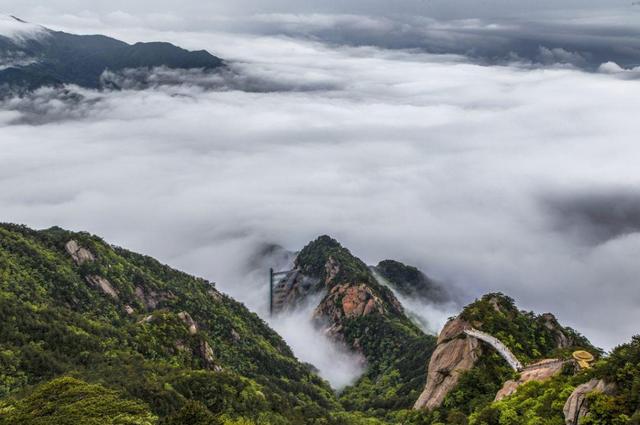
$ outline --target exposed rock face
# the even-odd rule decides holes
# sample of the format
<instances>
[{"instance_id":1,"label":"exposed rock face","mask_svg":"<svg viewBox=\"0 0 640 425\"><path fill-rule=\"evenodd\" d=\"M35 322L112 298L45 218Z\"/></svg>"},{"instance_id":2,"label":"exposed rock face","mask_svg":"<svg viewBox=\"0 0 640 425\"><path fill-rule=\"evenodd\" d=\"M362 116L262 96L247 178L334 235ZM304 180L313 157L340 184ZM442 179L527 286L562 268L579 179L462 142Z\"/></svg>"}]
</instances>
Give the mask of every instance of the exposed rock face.
<instances>
[{"instance_id":1,"label":"exposed rock face","mask_svg":"<svg viewBox=\"0 0 640 425\"><path fill-rule=\"evenodd\" d=\"M119 298L117 290L114 288L108 280L100 276L94 275L90 275L85 278L89 284L100 289L104 293L108 295L117 300Z\"/></svg>"},{"instance_id":2,"label":"exposed rock face","mask_svg":"<svg viewBox=\"0 0 640 425\"><path fill-rule=\"evenodd\" d=\"M558 374L562 371L563 366L565 362L560 359L545 359L527 366L521 371L519 379L506 381L501 390L497 394L494 401L499 401L506 397L511 395L516 392L517 388L521 385L531 381L545 381Z\"/></svg>"},{"instance_id":3,"label":"exposed rock face","mask_svg":"<svg viewBox=\"0 0 640 425\"><path fill-rule=\"evenodd\" d=\"M234 342L236 342L236 343L241 341L241 337L239 333L234 329L232 329L231 332L231 336Z\"/></svg>"},{"instance_id":4,"label":"exposed rock face","mask_svg":"<svg viewBox=\"0 0 640 425\"><path fill-rule=\"evenodd\" d=\"M562 326L559 323L554 315L550 313L546 313L541 316L543 318L545 327L550 330L553 334L555 343L557 347L561 349L569 347L574 344L573 343L563 330Z\"/></svg>"},{"instance_id":5,"label":"exposed rock face","mask_svg":"<svg viewBox=\"0 0 640 425\"><path fill-rule=\"evenodd\" d=\"M594 392L600 392L606 394L612 394L615 390L615 385L606 383L602 380L592 379L592 380L584 384L578 386L573 392L567 400L564 406L563 411L566 425L578 425L581 418L582 418L588 414L588 404L586 398L589 393Z\"/></svg>"},{"instance_id":6,"label":"exposed rock face","mask_svg":"<svg viewBox=\"0 0 640 425\"><path fill-rule=\"evenodd\" d=\"M188 329L190 335L195 335L198 331L198 326L194 319L193 319L189 313L185 312L180 312L179 314L178 312L178 317L184 322Z\"/></svg>"},{"instance_id":7,"label":"exposed rock face","mask_svg":"<svg viewBox=\"0 0 640 425\"><path fill-rule=\"evenodd\" d=\"M430 410L440 406L449 392L456 386L461 375L468 370L472 369L479 357L479 343L477 339L465 335L464 330L470 328L470 324L459 318L457 318L448 322L439 335L437 347L433 354L429 363L426 387L414 405L414 409L426 409Z\"/></svg>"},{"instance_id":8,"label":"exposed rock face","mask_svg":"<svg viewBox=\"0 0 640 425\"><path fill-rule=\"evenodd\" d=\"M206 368L217 371L221 371L223 369L218 365L216 364L215 359L214 353L212 348L207 341L201 340L199 345L198 354L203 361Z\"/></svg>"},{"instance_id":9,"label":"exposed rock face","mask_svg":"<svg viewBox=\"0 0 640 425\"><path fill-rule=\"evenodd\" d=\"M304 300L308 294L317 292L320 288L319 284L320 280L303 275L298 269L294 269L287 277L280 281L275 283L274 292L274 310L277 312L295 308Z\"/></svg>"},{"instance_id":10,"label":"exposed rock face","mask_svg":"<svg viewBox=\"0 0 640 425\"><path fill-rule=\"evenodd\" d=\"M66 243L65 248L67 252L72 258L76 264L76 265L80 265L86 262L91 262L95 261L94 255L88 250L82 247L74 240L71 240Z\"/></svg>"},{"instance_id":11,"label":"exposed rock face","mask_svg":"<svg viewBox=\"0 0 640 425\"><path fill-rule=\"evenodd\" d=\"M328 261L325 264L325 271L327 278L326 276L325 284L328 285L333 281L340 271L340 265L335 261L333 257L329 257Z\"/></svg>"},{"instance_id":12,"label":"exposed rock face","mask_svg":"<svg viewBox=\"0 0 640 425\"><path fill-rule=\"evenodd\" d=\"M213 299L216 301L222 301L223 298L221 293L217 290L213 288L212 288L207 291L207 292L211 297Z\"/></svg>"},{"instance_id":13,"label":"exposed rock face","mask_svg":"<svg viewBox=\"0 0 640 425\"><path fill-rule=\"evenodd\" d=\"M314 312L314 318L319 321L328 319L333 324L326 332L333 335L338 334L341 329L340 323L343 318L352 318L366 316L374 312L383 313L385 312L383 301L377 296L373 292L365 283L359 284L343 284L335 285Z\"/></svg>"},{"instance_id":14,"label":"exposed rock face","mask_svg":"<svg viewBox=\"0 0 640 425\"><path fill-rule=\"evenodd\" d=\"M174 296L171 292L167 293L159 293L153 290L146 290L141 286L136 286L135 291L136 296L140 301L146 308L148 310L152 310L156 309L159 304L163 301L173 298Z\"/></svg>"}]
</instances>

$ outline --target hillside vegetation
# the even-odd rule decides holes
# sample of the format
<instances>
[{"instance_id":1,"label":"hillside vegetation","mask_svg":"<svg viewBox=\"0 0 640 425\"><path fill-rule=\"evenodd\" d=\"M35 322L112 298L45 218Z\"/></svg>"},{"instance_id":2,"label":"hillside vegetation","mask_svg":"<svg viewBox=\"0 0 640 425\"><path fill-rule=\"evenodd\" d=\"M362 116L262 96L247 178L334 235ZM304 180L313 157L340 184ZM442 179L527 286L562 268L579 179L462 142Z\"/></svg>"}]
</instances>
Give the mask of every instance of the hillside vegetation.
<instances>
[{"instance_id":1,"label":"hillside vegetation","mask_svg":"<svg viewBox=\"0 0 640 425\"><path fill-rule=\"evenodd\" d=\"M361 353L368 360L366 373L338 396L309 366L298 361L282 338L242 305L218 291L212 283L175 270L152 259L105 243L100 237L53 228L39 232L19 225L1 224L0 235L0 425L439 425L564 425L568 401L579 407L581 425L640 425L640 336L605 356L576 331L561 326L551 314L538 315L519 310L512 299L501 294L489 294L466 307L450 324L470 326L499 338L525 366L548 357L566 361L561 371L545 381L523 383L510 396L494 401L506 381L520 377L493 348L474 342L473 360L435 409L412 409L427 381L427 366L444 343L463 347L470 337L460 332L441 339L423 333L407 316L390 289L377 281L367 265L329 236L323 236L307 245L297 257L296 267L326 294L315 311L315 322L348 348ZM388 277L416 282L422 279L412 267L388 262ZM592 369L578 370L570 359L574 349L586 349L597 357Z\"/></svg>"},{"instance_id":2,"label":"hillside vegetation","mask_svg":"<svg viewBox=\"0 0 640 425\"><path fill-rule=\"evenodd\" d=\"M297 257L296 266L305 275L319 280L327 294L316 310L316 318L329 332L352 349L363 354L367 361L367 371L356 384L346 389L339 399L349 411L359 411L378 416L384 416L390 410L409 408L415 401L425 383L427 361L435 347L436 337L426 334L405 315L403 308L390 289L377 281L368 266L334 239L326 235L318 238L303 248Z\"/></svg>"},{"instance_id":3,"label":"hillside vegetation","mask_svg":"<svg viewBox=\"0 0 640 425\"><path fill-rule=\"evenodd\" d=\"M258 317L242 305L217 291L211 283L174 270L150 258L111 246L95 236L56 229L35 231L16 225L0 225L0 237L0 396L11 399L26 394L45 397L52 387L46 385L33 392L33 386L64 376L70 376L117 391L121 397L143 403L152 416L166 417L180 410L189 400L200 402L214 415L235 418L263 419L275 423L327 423L332 420L330 412L340 409L329 386L295 358L285 342ZM93 258L75 262L66 247L72 240ZM62 385L71 381L62 381L50 385ZM87 387L89 392L97 391L95 387Z\"/></svg>"}]
</instances>

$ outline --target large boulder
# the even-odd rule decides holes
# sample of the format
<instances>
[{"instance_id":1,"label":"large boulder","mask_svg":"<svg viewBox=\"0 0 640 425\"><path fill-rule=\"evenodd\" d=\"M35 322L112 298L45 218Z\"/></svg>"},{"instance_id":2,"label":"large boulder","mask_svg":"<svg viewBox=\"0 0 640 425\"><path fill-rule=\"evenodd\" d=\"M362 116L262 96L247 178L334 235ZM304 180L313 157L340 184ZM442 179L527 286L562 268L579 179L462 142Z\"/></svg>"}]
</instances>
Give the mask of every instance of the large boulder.
<instances>
[{"instance_id":1,"label":"large boulder","mask_svg":"<svg viewBox=\"0 0 640 425\"><path fill-rule=\"evenodd\" d=\"M97 275L89 275L84 279L91 285L96 288L101 290L105 294L117 300L119 297L118 292L107 279Z\"/></svg>"},{"instance_id":2,"label":"large boulder","mask_svg":"<svg viewBox=\"0 0 640 425\"><path fill-rule=\"evenodd\" d=\"M550 313L546 313L541 315L544 325L553 335L556 346L561 349L567 348L574 344L574 342L567 334L565 330L559 323L554 315Z\"/></svg>"},{"instance_id":3,"label":"large boulder","mask_svg":"<svg viewBox=\"0 0 640 425\"><path fill-rule=\"evenodd\" d=\"M178 316L183 322L188 330L190 335L194 335L198 332L199 328L197 324L190 314L186 312L181 312L177 314L179 315Z\"/></svg>"},{"instance_id":4,"label":"large boulder","mask_svg":"<svg viewBox=\"0 0 640 425\"><path fill-rule=\"evenodd\" d=\"M80 246L77 241L71 240L66 243L65 248L67 252L72 258L77 265L81 265L86 262L91 262L95 261L94 255L88 250Z\"/></svg>"},{"instance_id":5,"label":"large boulder","mask_svg":"<svg viewBox=\"0 0 640 425\"><path fill-rule=\"evenodd\" d=\"M593 379L585 383L578 386L573 392L567 400L564 406L563 411L566 425L578 425L581 418L582 418L588 414L588 410L587 395L593 392L600 392L606 394L612 394L615 390L615 384L607 384L604 380Z\"/></svg>"},{"instance_id":6,"label":"large boulder","mask_svg":"<svg viewBox=\"0 0 640 425\"><path fill-rule=\"evenodd\" d=\"M479 357L479 343L477 339L465 336L464 330L469 329L470 325L459 317L448 322L439 335L437 347L433 354L429 363L426 387L414 405L414 409L425 409L430 410L440 406L449 392L457 385L461 375L474 367Z\"/></svg>"}]
</instances>

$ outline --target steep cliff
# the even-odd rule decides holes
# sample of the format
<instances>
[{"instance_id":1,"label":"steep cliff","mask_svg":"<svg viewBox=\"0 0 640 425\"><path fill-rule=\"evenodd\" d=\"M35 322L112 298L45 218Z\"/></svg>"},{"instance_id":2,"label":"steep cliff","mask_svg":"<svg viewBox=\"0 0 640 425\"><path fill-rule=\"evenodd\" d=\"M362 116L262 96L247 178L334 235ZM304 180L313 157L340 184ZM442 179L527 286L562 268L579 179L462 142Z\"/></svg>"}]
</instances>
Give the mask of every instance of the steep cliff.
<instances>
[{"instance_id":1,"label":"steep cliff","mask_svg":"<svg viewBox=\"0 0 640 425\"><path fill-rule=\"evenodd\" d=\"M464 319L457 318L448 322L440 334L437 347L430 359L428 370L426 387L414 405L415 409L433 409L440 406L449 392L458 384L460 377L463 373L472 369L476 363L480 354L479 341L474 338L465 335L464 330L471 327Z\"/></svg>"},{"instance_id":2,"label":"steep cliff","mask_svg":"<svg viewBox=\"0 0 640 425\"><path fill-rule=\"evenodd\" d=\"M441 332L436 350L430 360L426 387L416 402L413 408L429 410L443 406L456 408L468 414L478 405L513 393L519 385L534 380L545 380L557 374L562 367L562 361L554 358L542 363L541 359L555 355L567 355L568 347L585 347L594 350L590 343L570 329L561 327L550 313L539 316L518 310L512 299L500 294L489 294L466 307L456 319L450 321ZM477 329L498 339L525 367L518 375L495 348L484 342L480 342L464 332L470 329Z\"/></svg>"},{"instance_id":3,"label":"steep cliff","mask_svg":"<svg viewBox=\"0 0 640 425\"><path fill-rule=\"evenodd\" d=\"M571 394L564 406L563 411L566 425L578 425L581 419L589 414L589 404L587 400L587 396L597 393L608 395L612 395L615 391L615 384L608 384L604 381L600 379L593 379L578 386Z\"/></svg>"}]
</instances>

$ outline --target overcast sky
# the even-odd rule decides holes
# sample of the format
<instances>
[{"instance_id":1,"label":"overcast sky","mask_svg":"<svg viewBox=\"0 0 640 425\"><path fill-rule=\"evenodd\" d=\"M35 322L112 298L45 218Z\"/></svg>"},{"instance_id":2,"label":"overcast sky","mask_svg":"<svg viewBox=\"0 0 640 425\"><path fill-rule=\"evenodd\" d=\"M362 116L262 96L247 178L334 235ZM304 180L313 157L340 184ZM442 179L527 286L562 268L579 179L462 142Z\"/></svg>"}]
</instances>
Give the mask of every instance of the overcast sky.
<instances>
[{"instance_id":1,"label":"overcast sky","mask_svg":"<svg viewBox=\"0 0 640 425\"><path fill-rule=\"evenodd\" d=\"M499 17L527 16L531 17L555 15L557 19L565 17L558 13L571 13L608 15L621 9L631 7L634 2L623 0L540 0L534 2L523 0L400 0L393 2L382 0L238 0L222 0L214 2L205 2L193 0L145 0L133 2L122 0L98 1L89 2L77 0L53 0L45 3L35 0L7 0L2 4L7 13L20 14L30 14L40 10L49 10L56 14L68 13L73 14L88 11L99 14L104 14L119 10L136 15L156 13L170 13L181 18L191 18L205 14L219 15L223 14L246 15L261 13L348 13L363 15L386 15L421 14L444 18Z\"/></svg>"},{"instance_id":2,"label":"overcast sky","mask_svg":"<svg viewBox=\"0 0 640 425\"><path fill-rule=\"evenodd\" d=\"M183 83L140 91L96 92L73 88L83 100L46 89L27 99L9 99L0 110L0 220L44 227L55 225L97 233L113 243L139 251L209 279L259 312L264 312L266 299L245 289L265 285L259 270L247 263L261 244L274 242L294 251L319 234L331 233L370 264L389 257L419 266L433 277L462 291L464 303L488 291L502 291L514 297L522 308L551 312L607 350L640 332L640 261L640 148L638 144L640 99L636 48L637 8L621 1L534 2L514 1L399 1L329 1L129 2L88 2L8 0L2 6L28 20L68 31L105 33L127 40L168 40L189 48L205 48L230 61L232 72L223 77L158 71L159 78ZM456 308L429 315L437 328ZM534 40L521 35L537 33L540 28L555 29ZM227 90L207 89L212 78Z\"/></svg>"}]
</instances>

